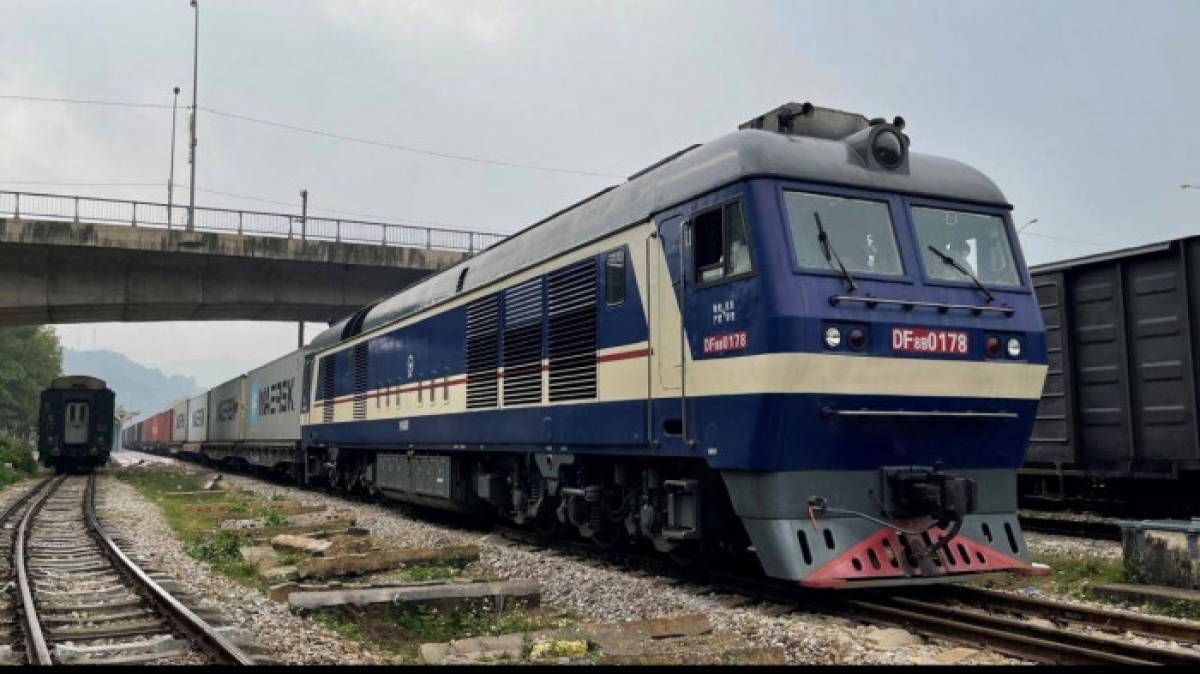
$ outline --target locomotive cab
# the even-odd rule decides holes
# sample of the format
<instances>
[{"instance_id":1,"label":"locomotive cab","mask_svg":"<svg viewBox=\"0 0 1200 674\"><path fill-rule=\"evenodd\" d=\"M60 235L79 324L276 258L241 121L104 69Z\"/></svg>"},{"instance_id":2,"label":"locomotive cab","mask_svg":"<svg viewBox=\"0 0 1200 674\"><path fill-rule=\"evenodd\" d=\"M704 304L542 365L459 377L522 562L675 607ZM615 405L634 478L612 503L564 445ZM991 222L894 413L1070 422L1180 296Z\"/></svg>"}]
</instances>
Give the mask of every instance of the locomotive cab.
<instances>
[{"instance_id":1,"label":"locomotive cab","mask_svg":"<svg viewBox=\"0 0 1200 674\"><path fill-rule=\"evenodd\" d=\"M1022 463L1046 367L1044 328L1003 195L985 176L960 163L911 153L901 117L891 122L791 103L743 125L775 136L761 139L765 152L797 151L796 171L757 175L696 202L677 251L664 233L668 259L678 255L683 321L691 359L683 364L683 440L706 452L710 466L720 469L732 502L768 574L819 587L868 585L904 579L947 580L982 572L1043 573L1030 562L1016 516L1015 469ZM729 437L722 428L749 428L743 437ZM815 165L838 167L818 175Z\"/></svg>"}]
</instances>

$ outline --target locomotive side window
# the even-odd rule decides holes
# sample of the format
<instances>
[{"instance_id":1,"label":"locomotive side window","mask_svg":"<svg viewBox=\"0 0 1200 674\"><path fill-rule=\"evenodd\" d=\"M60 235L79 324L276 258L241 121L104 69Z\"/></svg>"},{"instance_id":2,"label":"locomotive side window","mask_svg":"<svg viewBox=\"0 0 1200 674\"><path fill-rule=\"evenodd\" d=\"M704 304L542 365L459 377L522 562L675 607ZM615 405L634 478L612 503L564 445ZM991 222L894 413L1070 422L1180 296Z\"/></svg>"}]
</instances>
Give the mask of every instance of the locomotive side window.
<instances>
[{"instance_id":1,"label":"locomotive side window","mask_svg":"<svg viewBox=\"0 0 1200 674\"><path fill-rule=\"evenodd\" d=\"M898 251L890 209L886 202L845 198L792 191L786 191L784 197L797 263L802 268L837 271L836 260L840 259L849 272L897 276L904 274L903 265ZM822 229L827 237L827 245L822 243Z\"/></svg>"},{"instance_id":2,"label":"locomotive side window","mask_svg":"<svg viewBox=\"0 0 1200 674\"><path fill-rule=\"evenodd\" d=\"M738 201L696 216L693 220L693 258L696 284L706 284L753 272L753 267L745 221Z\"/></svg>"},{"instance_id":3,"label":"locomotive side window","mask_svg":"<svg viewBox=\"0 0 1200 674\"><path fill-rule=\"evenodd\" d=\"M610 252L606 255L605 270L605 287L606 301L608 305L618 305L624 302L626 294L626 266L624 249L618 249Z\"/></svg>"}]
</instances>

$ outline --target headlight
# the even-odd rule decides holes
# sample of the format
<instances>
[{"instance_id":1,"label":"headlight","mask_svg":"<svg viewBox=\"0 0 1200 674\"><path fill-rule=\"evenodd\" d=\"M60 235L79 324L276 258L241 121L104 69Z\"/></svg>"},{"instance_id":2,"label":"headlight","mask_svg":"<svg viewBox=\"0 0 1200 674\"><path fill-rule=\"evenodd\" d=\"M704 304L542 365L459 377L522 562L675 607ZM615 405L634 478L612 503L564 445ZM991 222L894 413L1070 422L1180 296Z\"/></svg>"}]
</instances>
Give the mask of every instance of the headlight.
<instances>
[{"instance_id":1,"label":"headlight","mask_svg":"<svg viewBox=\"0 0 1200 674\"><path fill-rule=\"evenodd\" d=\"M881 166L888 169L895 169L903 163L904 157L904 148L903 141L896 132L889 130L883 130L876 135L873 141L871 150L874 157Z\"/></svg>"},{"instance_id":2,"label":"headlight","mask_svg":"<svg viewBox=\"0 0 1200 674\"><path fill-rule=\"evenodd\" d=\"M836 349L841 345L842 337L840 330L836 327L828 327L824 334L824 342L828 349Z\"/></svg>"},{"instance_id":3,"label":"headlight","mask_svg":"<svg viewBox=\"0 0 1200 674\"><path fill-rule=\"evenodd\" d=\"M1014 359L1020 357L1022 350L1020 340L1014 337L1007 341L1006 349L1009 357Z\"/></svg>"}]
</instances>

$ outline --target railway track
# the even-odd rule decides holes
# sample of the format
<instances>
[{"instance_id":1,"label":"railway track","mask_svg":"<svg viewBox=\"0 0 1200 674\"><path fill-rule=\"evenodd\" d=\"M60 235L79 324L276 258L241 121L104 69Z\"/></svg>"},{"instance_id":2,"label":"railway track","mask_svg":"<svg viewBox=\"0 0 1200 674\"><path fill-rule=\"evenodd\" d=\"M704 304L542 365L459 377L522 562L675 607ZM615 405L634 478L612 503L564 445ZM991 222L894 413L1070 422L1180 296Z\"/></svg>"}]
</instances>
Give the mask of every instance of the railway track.
<instances>
[{"instance_id":1,"label":"railway track","mask_svg":"<svg viewBox=\"0 0 1200 674\"><path fill-rule=\"evenodd\" d=\"M1094 540L1121 541L1121 530L1115 521L1101 520L1088 520L1066 519L1042 515L1022 515L1018 518L1024 530L1036 533L1049 534Z\"/></svg>"},{"instance_id":2,"label":"railway track","mask_svg":"<svg viewBox=\"0 0 1200 674\"><path fill-rule=\"evenodd\" d=\"M628 549L604 550L586 541L558 538L546 538L528 530L497 526L491 529L505 538L521 544L673 578L679 585L698 586L700 592L730 593L800 611L827 613L858 621L898 627L922 635L995 651L1018 659L1048 664L1200 665L1200 625L1189 622L1062 603L962 585L938 585L887 590L816 591L742 572L709 568L691 569L674 566L659 557ZM1161 643L1153 645L1131 641L1129 634Z\"/></svg>"},{"instance_id":3,"label":"railway track","mask_svg":"<svg viewBox=\"0 0 1200 674\"><path fill-rule=\"evenodd\" d=\"M669 575L682 584L694 585L803 611L815 611L864 622L897 627L923 635L987 649L1024 660L1047 664L1200 665L1200 624L1075 605L961 585L939 585L889 590L811 591L786 582L710 569L690 570L670 567L659 559L626 551L613 554L581 541L546 539L528 531L500 528L504 538L543 548ZM1162 647L1136 643L1127 638L1129 634L1165 642Z\"/></svg>"},{"instance_id":4,"label":"railway track","mask_svg":"<svg viewBox=\"0 0 1200 674\"><path fill-rule=\"evenodd\" d=\"M96 663L100 664L171 663L255 664L253 658L200 616L166 591L153 576L123 552L98 519L95 510L95 476L61 476L39 486L5 513L16 532L12 552L14 609L21 616L17 627L23 640L23 661L32 664Z\"/></svg>"}]
</instances>

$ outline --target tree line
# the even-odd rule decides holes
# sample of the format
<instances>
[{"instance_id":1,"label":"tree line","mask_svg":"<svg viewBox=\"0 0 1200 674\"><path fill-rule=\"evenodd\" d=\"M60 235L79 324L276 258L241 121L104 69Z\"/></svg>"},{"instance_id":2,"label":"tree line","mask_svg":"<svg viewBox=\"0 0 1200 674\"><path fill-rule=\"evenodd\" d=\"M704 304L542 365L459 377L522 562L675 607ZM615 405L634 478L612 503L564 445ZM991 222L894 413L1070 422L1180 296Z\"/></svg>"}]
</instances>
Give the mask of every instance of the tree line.
<instances>
[{"instance_id":1,"label":"tree line","mask_svg":"<svg viewBox=\"0 0 1200 674\"><path fill-rule=\"evenodd\" d=\"M62 373L62 346L56 333L51 326L12 326L0 328L0 432L24 440L31 439L37 424L40 392Z\"/></svg>"}]
</instances>

